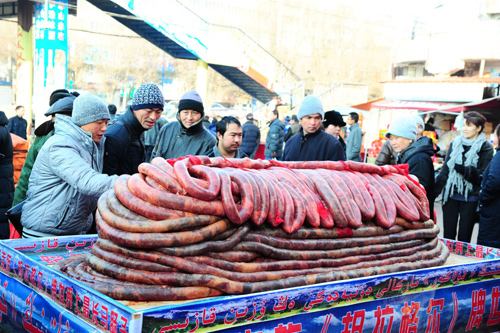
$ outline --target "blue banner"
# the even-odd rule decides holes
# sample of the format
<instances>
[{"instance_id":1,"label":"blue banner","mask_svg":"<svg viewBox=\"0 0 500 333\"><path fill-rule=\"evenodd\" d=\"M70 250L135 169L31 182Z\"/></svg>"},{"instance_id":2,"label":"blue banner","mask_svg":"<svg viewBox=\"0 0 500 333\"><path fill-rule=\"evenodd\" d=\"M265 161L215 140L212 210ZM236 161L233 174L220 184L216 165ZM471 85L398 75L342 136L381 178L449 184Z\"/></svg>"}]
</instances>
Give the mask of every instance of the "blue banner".
<instances>
[{"instance_id":1,"label":"blue banner","mask_svg":"<svg viewBox=\"0 0 500 333\"><path fill-rule=\"evenodd\" d=\"M0 241L0 324L12 331L45 332L82 332L101 331L117 333L134 332L162 333L169 332L226 332L259 333L330 332L336 333L387 332L409 333L416 332L489 332L500 331L500 250L446 239L441 240L454 256L445 266L326 283L253 294L218 297L184 302L156 302L152 303L118 302L49 267L62 259L89 252L97 236L83 236ZM137 310L131 309L135 305L139 305Z\"/></svg>"},{"instance_id":2,"label":"blue banner","mask_svg":"<svg viewBox=\"0 0 500 333\"><path fill-rule=\"evenodd\" d=\"M34 71L34 87L44 87L51 91L56 89L65 88L67 79L67 57L68 47L67 24L68 11L67 0L56 0L43 3L35 3L35 48Z\"/></svg>"}]
</instances>

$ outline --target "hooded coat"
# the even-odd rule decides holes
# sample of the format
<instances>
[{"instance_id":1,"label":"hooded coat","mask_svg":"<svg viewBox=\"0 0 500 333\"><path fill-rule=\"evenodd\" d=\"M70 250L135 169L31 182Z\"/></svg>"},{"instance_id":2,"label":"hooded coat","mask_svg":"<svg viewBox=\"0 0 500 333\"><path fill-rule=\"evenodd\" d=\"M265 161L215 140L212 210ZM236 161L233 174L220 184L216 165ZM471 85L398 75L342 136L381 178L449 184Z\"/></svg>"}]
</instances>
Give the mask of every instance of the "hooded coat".
<instances>
[{"instance_id":1,"label":"hooded coat","mask_svg":"<svg viewBox=\"0 0 500 333\"><path fill-rule=\"evenodd\" d=\"M104 162L103 173L110 175L134 174L138 172L138 165L146 161L144 136L143 134L146 130L140 123L135 116L132 110L129 106L124 114L118 117L114 123L109 125L106 131Z\"/></svg>"},{"instance_id":2,"label":"hooded coat","mask_svg":"<svg viewBox=\"0 0 500 333\"><path fill-rule=\"evenodd\" d=\"M23 226L23 235L29 236L70 235L84 234L90 229L93 219L92 212L96 209L98 198L107 190L113 188L117 176L109 176L102 174L105 137L98 143L93 142L91 133L84 131L73 123L71 117L57 114L55 125L55 133L41 149L35 162L29 181L26 202L23 207L21 222Z\"/></svg>"},{"instance_id":3,"label":"hooded coat","mask_svg":"<svg viewBox=\"0 0 500 333\"><path fill-rule=\"evenodd\" d=\"M8 124L8 120L4 112L0 111L0 239L9 239L9 222L5 214L7 210L11 207L14 195L14 181L13 177L14 173L13 160L13 148L11 136L7 126Z\"/></svg>"},{"instance_id":4,"label":"hooded coat","mask_svg":"<svg viewBox=\"0 0 500 333\"><path fill-rule=\"evenodd\" d=\"M205 129L203 125L204 114L202 113L199 121L188 128L184 127L180 120L179 111L177 114L177 122L172 122L168 123L162 127L158 135L157 141L152 153L152 159L159 156L168 159L177 158L188 155L208 155L216 143L215 137L211 134L209 130Z\"/></svg>"},{"instance_id":5,"label":"hooded coat","mask_svg":"<svg viewBox=\"0 0 500 333\"><path fill-rule=\"evenodd\" d=\"M498 218L500 215L500 155L497 148L497 152L484 172L481 189L479 196L479 205L480 219L478 237L477 243L486 246L500 248L500 222Z\"/></svg>"},{"instance_id":6,"label":"hooded coat","mask_svg":"<svg viewBox=\"0 0 500 333\"><path fill-rule=\"evenodd\" d=\"M398 164L409 164L409 174L416 176L418 178L419 182L425 189L429 202L431 219L433 217L434 203L434 168L432 160L432 156L436 153L432 143L431 139L427 137L422 137L415 141L407 148L398 154L397 161Z\"/></svg>"},{"instance_id":7,"label":"hooded coat","mask_svg":"<svg viewBox=\"0 0 500 333\"><path fill-rule=\"evenodd\" d=\"M285 124L277 118L271 122L269 127L269 131L266 138L265 149L264 153L266 157L272 157L272 152L276 152L276 158L281 160L283 150L284 136L284 130Z\"/></svg>"}]
</instances>

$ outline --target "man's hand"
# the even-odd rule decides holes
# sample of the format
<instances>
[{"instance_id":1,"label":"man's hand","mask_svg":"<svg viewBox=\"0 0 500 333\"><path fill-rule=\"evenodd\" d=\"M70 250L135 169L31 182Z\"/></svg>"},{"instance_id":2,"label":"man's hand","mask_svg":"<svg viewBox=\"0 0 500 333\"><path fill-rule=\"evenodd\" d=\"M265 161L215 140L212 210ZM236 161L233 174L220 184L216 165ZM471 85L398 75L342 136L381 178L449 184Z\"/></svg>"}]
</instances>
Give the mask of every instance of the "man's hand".
<instances>
[{"instance_id":1,"label":"man's hand","mask_svg":"<svg viewBox=\"0 0 500 333\"><path fill-rule=\"evenodd\" d=\"M276 158L277 156L276 152L274 150L271 154L272 159L273 158Z\"/></svg>"}]
</instances>

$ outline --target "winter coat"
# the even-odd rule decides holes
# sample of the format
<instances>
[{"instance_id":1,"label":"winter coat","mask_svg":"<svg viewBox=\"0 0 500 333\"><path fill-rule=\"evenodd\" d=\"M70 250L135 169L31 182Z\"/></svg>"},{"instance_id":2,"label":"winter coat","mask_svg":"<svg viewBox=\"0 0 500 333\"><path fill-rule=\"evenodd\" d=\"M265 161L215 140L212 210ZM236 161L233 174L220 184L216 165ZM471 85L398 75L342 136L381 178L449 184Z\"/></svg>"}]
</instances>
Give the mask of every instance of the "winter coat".
<instances>
[{"instance_id":1,"label":"winter coat","mask_svg":"<svg viewBox=\"0 0 500 333\"><path fill-rule=\"evenodd\" d=\"M23 207L21 222L24 228L22 232L35 237L54 235L70 235L85 234L90 228L92 224L92 212L96 209L98 198L107 190L113 188L117 176L109 176L102 174L105 137L99 143L95 143L92 139L91 133L84 131L73 123L71 117L57 114L55 125L55 134L43 145L34 164L30 178L26 201Z\"/></svg>"},{"instance_id":2,"label":"winter coat","mask_svg":"<svg viewBox=\"0 0 500 333\"><path fill-rule=\"evenodd\" d=\"M138 172L138 165L146 161L145 153L144 132L146 129L142 126L133 113L132 109L129 106L125 113L117 118L115 122L108 126L106 133L103 174L111 175L133 174Z\"/></svg>"},{"instance_id":3,"label":"winter coat","mask_svg":"<svg viewBox=\"0 0 500 333\"><path fill-rule=\"evenodd\" d=\"M358 123L354 123L356 124L351 125L349 134L347 138L346 145L346 159L358 162L362 162L360 154L362 143L362 138L363 134L360 127Z\"/></svg>"},{"instance_id":4,"label":"winter coat","mask_svg":"<svg viewBox=\"0 0 500 333\"><path fill-rule=\"evenodd\" d=\"M301 127L299 123L297 122L293 124L292 124L288 130L284 138L285 143L286 142L293 136L298 133L298 132Z\"/></svg>"},{"instance_id":5,"label":"winter coat","mask_svg":"<svg viewBox=\"0 0 500 333\"><path fill-rule=\"evenodd\" d=\"M479 157L476 168L469 166L465 167L465 174L463 175L464 179L472 183L473 187L472 191L468 192L467 198L473 197L477 198L479 194L482 178L482 176L486 168L492 159L493 155L493 147L491 143L485 140L479 152ZM434 192L436 198L439 195L445 186L448 178L449 172L448 162L453 150L453 144L450 144L446 157L440 172L436 179L435 191ZM464 162L466 159L465 154L469 151L470 147L464 145L463 160ZM450 198L455 194L456 193L450 194Z\"/></svg>"},{"instance_id":6,"label":"winter coat","mask_svg":"<svg viewBox=\"0 0 500 333\"><path fill-rule=\"evenodd\" d=\"M260 130L252 121L248 121L242 125L242 139L240 147L240 150L243 151L246 155L250 156L254 154L258 148L260 143L260 139L261 135Z\"/></svg>"},{"instance_id":7,"label":"winter coat","mask_svg":"<svg viewBox=\"0 0 500 333\"><path fill-rule=\"evenodd\" d=\"M436 153L430 138L422 137L415 141L407 148L398 154L397 161L398 164L409 164L409 174L417 177L420 183L425 189L429 203L430 213L431 218L433 217L434 203L434 188L435 184L434 179L434 168L432 160L432 156Z\"/></svg>"},{"instance_id":8,"label":"winter coat","mask_svg":"<svg viewBox=\"0 0 500 333\"><path fill-rule=\"evenodd\" d=\"M6 211L11 208L14 195L14 181L13 177L14 173L13 160L13 146L11 136L7 126L9 122L4 112L0 111L0 187L0 239L9 239L9 223L7 218L5 215Z\"/></svg>"},{"instance_id":9,"label":"winter coat","mask_svg":"<svg viewBox=\"0 0 500 333\"><path fill-rule=\"evenodd\" d=\"M19 136L26 140L27 138L27 132L26 134L27 126L27 121L23 118L20 117L16 115L8 120L8 128L9 132Z\"/></svg>"},{"instance_id":10,"label":"winter coat","mask_svg":"<svg viewBox=\"0 0 500 333\"><path fill-rule=\"evenodd\" d=\"M272 152L276 152L276 158L281 160L283 150L284 134L284 130L285 124L277 118L271 122L269 127L269 131L266 138L265 149L264 153L266 157L272 157Z\"/></svg>"},{"instance_id":11,"label":"winter coat","mask_svg":"<svg viewBox=\"0 0 500 333\"><path fill-rule=\"evenodd\" d=\"M392 147L389 140L387 140L382 147L380 152L377 156L375 162L375 164L380 166L383 165L395 165L397 162L397 154Z\"/></svg>"},{"instance_id":12,"label":"winter coat","mask_svg":"<svg viewBox=\"0 0 500 333\"><path fill-rule=\"evenodd\" d=\"M500 154L497 147L497 152L483 174L482 187L479 196L479 204L480 220L477 244L498 248L500 248L500 221L497 216L500 216Z\"/></svg>"},{"instance_id":13,"label":"winter coat","mask_svg":"<svg viewBox=\"0 0 500 333\"><path fill-rule=\"evenodd\" d=\"M34 141L29 150L24 164L22 168L20 176L16 187L14 197L13 206L23 201L26 197L26 193L28 189L28 184L31 173L36 159L41 149L45 143L54 133L54 125L52 120L49 120L38 127L35 131L36 136Z\"/></svg>"},{"instance_id":14,"label":"winter coat","mask_svg":"<svg viewBox=\"0 0 500 333\"><path fill-rule=\"evenodd\" d=\"M320 129L314 133L305 135L301 129L298 134L290 138L286 143L283 158L284 161L333 161L345 160L345 155L344 150L340 142L333 136L325 132L321 129Z\"/></svg>"},{"instance_id":15,"label":"winter coat","mask_svg":"<svg viewBox=\"0 0 500 333\"><path fill-rule=\"evenodd\" d=\"M204 127L201 121L186 129L179 121L168 123L161 128L157 141L152 154L152 158L160 156L166 159L176 158L188 155L207 155L216 143L215 137L206 129Z\"/></svg>"},{"instance_id":16,"label":"winter coat","mask_svg":"<svg viewBox=\"0 0 500 333\"><path fill-rule=\"evenodd\" d=\"M146 163L151 161L152 152L156 143L156 141L158 137L160 129L166 124L169 122L165 119L166 118L160 117L155 124L151 129L145 131L144 135L145 141L145 159Z\"/></svg>"}]
</instances>

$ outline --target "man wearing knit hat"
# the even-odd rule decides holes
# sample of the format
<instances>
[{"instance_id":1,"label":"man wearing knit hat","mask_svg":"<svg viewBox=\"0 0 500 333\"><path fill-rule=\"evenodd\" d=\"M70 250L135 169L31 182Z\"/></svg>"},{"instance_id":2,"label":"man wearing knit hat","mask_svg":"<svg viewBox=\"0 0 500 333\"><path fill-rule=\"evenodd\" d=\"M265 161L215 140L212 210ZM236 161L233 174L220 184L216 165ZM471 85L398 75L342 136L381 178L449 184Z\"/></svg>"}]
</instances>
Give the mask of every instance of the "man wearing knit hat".
<instances>
[{"instance_id":1,"label":"man wearing knit hat","mask_svg":"<svg viewBox=\"0 0 500 333\"><path fill-rule=\"evenodd\" d=\"M104 149L104 136L110 116L107 107L101 100L90 93L85 93L76 98L73 103L73 111L71 117L61 114L56 115L54 135L47 140L40 151L35 162L30 176L26 200L21 218L23 229L22 238L43 237L48 237L85 234L92 226L93 218L92 212L96 209L98 198L107 190L113 188L117 176L109 176L102 173Z\"/></svg>"},{"instance_id":2,"label":"man wearing knit hat","mask_svg":"<svg viewBox=\"0 0 500 333\"><path fill-rule=\"evenodd\" d=\"M153 128L162 114L164 105L164 100L161 90L154 84L144 84L135 90L133 98L131 103L124 114L118 117L116 121L112 122L106 132L106 142L104 162L104 173L110 175L133 174L138 172L138 166L142 163L146 161L146 156L144 132Z\"/></svg>"},{"instance_id":3,"label":"man wearing knit hat","mask_svg":"<svg viewBox=\"0 0 500 333\"><path fill-rule=\"evenodd\" d=\"M298 134L290 138L285 145L284 157L283 161L322 161L329 160L334 161L341 160L345 160L345 155L343 147L337 139L327 133L320 127L324 116L324 112L322 104L318 97L310 95L304 99L300 107L298 114L302 126Z\"/></svg>"},{"instance_id":4,"label":"man wearing knit hat","mask_svg":"<svg viewBox=\"0 0 500 333\"><path fill-rule=\"evenodd\" d=\"M196 91L192 90L184 94L181 98L179 102L177 117L178 122L171 122L162 127L159 134L152 154L152 158L160 156L166 159L176 158L188 155L208 155L216 143L215 137L203 126L204 110L202 99Z\"/></svg>"}]
</instances>

